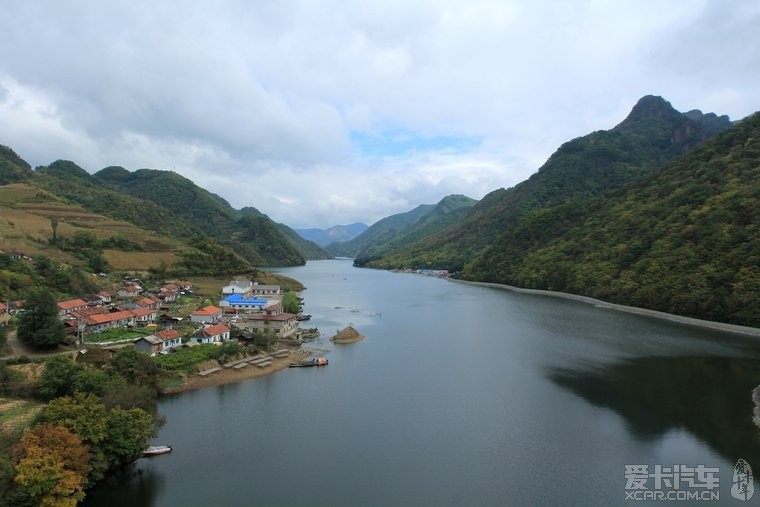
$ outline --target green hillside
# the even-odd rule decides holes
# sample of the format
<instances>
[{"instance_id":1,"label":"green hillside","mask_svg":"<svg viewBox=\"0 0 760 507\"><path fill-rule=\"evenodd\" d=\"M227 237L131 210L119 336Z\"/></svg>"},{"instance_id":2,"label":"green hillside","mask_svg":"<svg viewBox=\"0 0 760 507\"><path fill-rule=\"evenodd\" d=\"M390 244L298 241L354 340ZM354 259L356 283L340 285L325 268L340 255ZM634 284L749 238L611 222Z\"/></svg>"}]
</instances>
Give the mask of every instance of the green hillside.
<instances>
[{"instance_id":1,"label":"green hillside","mask_svg":"<svg viewBox=\"0 0 760 507\"><path fill-rule=\"evenodd\" d=\"M0 144L0 185L5 185L11 183L16 183L25 181L33 177L33 172L30 165L22 159L9 147Z\"/></svg>"},{"instance_id":2,"label":"green hillside","mask_svg":"<svg viewBox=\"0 0 760 507\"><path fill-rule=\"evenodd\" d=\"M71 203L76 204L90 211L118 220L124 220L146 229L152 230L162 235L180 238L188 238L201 234L201 231L189 225L173 212L152 202L130 196L95 179L73 162L58 160L45 167L40 167L35 170L35 178L29 182Z\"/></svg>"},{"instance_id":3,"label":"green hillside","mask_svg":"<svg viewBox=\"0 0 760 507\"><path fill-rule=\"evenodd\" d=\"M587 295L608 301L730 323L760 326L760 150L760 113L757 113L653 173L606 197L534 210L521 216L510 229L466 266L462 274L463 278Z\"/></svg>"},{"instance_id":4,"label":"green hillside","mask_svg":"<svg viewBox=\"0 0 760 507\"><path fill-rule=\"evenodd\" d=\"M509 189L499 189L487 195L458 223L405 249L369 263L370 266L447 268L451 271L459 271L495 239L515 224L521 215L541 208L550 207L575 200L603 196L644 175L654 171L669 161L730 126L729 118L693 111L687 115L680 113L661 97L646 96L639 101L625 120L611 130L595 132L563 144L538 171L527 180Z\"/></svg>"},{"instance_id":5,"label":"green hillside","mask_svg":"<svg viewBox=\"0 0 760 507\"><path fill-rule=\"evenodd\" d=\"M277 224L254 208L250 207L237 211L224 199L198 186L190 180L170 171L143 169L132 172L120 167L108 167L94 174L94 178L117 188L133 196L148 200L158 205L174 211L186 222L233 249L239 254L255 265L279 266L304 264L306 259L331 257L327 252L315 245L308 244L282 224Z\"/></svg>"},{"instance_id":6,"label":"green hillside","mask_svg":"<svg viewBox=\"0 0 760 507\"><path fill-rule=\"evenodd\" d=\"M474 199L461 195L451 195L446 197L416 221L404 227L395 230L393 234L384 235L381 239L367 243L357 256L355 262L355 266L363 266L372 261L400 250L434 234L456 223L478 202Z\"/></svg>"},{"instance_id":7,"label":"green hillside","mask_svg":"<svg viewBox=\"0 0 760 507\"><path fill-rule=\"evenodd\" d=\"M420 205L410 211L392 215L382 219L372 225L360 235L347 242L338 242L329 244L326 248L331 253L336 256L351 257L357 257L374 245L382 245L389 242L402 230L415 223L434 209L435 205Z\"/></svg>"}]
</instances>

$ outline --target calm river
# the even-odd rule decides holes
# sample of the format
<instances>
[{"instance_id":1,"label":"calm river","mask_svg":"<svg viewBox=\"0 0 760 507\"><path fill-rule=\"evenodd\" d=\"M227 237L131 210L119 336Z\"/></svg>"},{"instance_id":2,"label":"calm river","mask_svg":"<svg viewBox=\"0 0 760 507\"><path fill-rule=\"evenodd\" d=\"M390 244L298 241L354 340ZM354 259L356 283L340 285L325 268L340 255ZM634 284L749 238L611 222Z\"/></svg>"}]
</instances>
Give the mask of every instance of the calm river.
<instances>
[{"instance_id":1,"label":"calm river","mask_svg":"<svg viewBox=\"0 0 760 507\"><path fill-rule=\"evenodd\" d=\"M742 457L760 474L760 446L752 420L751 388L760 381L760 344L757 339L666 322L557 298L523 294L415 275L353 268L350 261L311 261L304 267L278 270L305 283L305 312L314 316L307 325L319 327L324 338L308 345L329 359L329 367L285 370L266 378L164 398L158 408L169 420L156 442L174 444L173 454L139 461L127 472L89 493L85 506L320 506L628 505L626 465L647 465L643 486L648 491L672 492L673 465L719 469L706 474L685 471L679 490L719 493L719 504L743 505L731 496L733 466ZM350 323L367 338L351 345L333 345L327 338ZM666 480L653 477L661 466Z\"/></svg>"}]
</instances>

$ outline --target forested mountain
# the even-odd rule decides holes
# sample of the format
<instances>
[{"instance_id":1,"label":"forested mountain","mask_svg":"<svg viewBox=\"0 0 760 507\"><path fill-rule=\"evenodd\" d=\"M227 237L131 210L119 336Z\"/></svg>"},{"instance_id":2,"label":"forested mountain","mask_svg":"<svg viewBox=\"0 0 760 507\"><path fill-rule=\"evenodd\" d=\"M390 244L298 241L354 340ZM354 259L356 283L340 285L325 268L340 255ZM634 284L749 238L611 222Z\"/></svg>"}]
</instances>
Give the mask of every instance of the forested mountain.
<instances>
[{"instance_id":1,"label":"forested mountain","mask_svg":"<svg viewBox=\"0 0 760 507\"><path fill-rule=\"evenodd\" d=\"M184 272L195 269L208 274L212 269L211 264L214 257L220 258L216 263L221 271L234 266L239 272L250 270L255 266L278 266L304 264L306 258L330 258L329 253L312 243L308 243L284 225L277 224L254 208L236 211L224 199L199 187L189 180L169 171L142 170L131 173L120 167L109 167L92 176L72 161L59 160L34 170L8 147L0 146L0 184L23 182L50 193L89 212L129 223L157 234L163 239L174 239L187 245L194 245L189 249L179 248L176 270L185 265Z\"/></svg>"},{"instance_id":2,"label":"forested mountain","mask_svg":"<svg viewBox=\"0 0 760 507\"><path fill-rule=\"evenodd\" d=\"M0 144L0 185L5 185L11 183L23 182L34 176L30 165L22 159L9 147Z\"/></svg>"},{"instance_id":3,"label":"forested mountain","mask_svg":"<svg viewBox=\"0 0 760 507\"><path fill-rule=\"evenodd\" d=\"M363 223L358 222L347 225L336 225L326 229L310 228L299 229L299 228L294 229L300 236L321 246L324 247L333 242L346 242L351 240L358 236L368 229L369 226Z\"/></svg>"},{"instance_id":4,"label":"forested mountain","mask_svg":"<svg viewBox=\"0 0 760 507\"><path fill-rule=\"evenodd\" d=\"M443 199L431 209L414 222L407 225L366 244L356 256L355 265L362 266L374 259L378 259L385 255L391 254L432 235L456 223L478 202L474 199L461 195L450 195Z\"/></svg>"},{"instance_id":5,"label":"forested mountain","mask_svg":"<svg viewBox=\"0 0 760 507\"><path fill-rule=\"evenodd\" d=\"M386 217L373 224L362 234L349 241L332 243L326 247L329 252L336 256L355 257L365 248L369 245L374 244L381 244L394 236L397 231L405 227L414 223L434 208L434 205L419 205L411 211L397 214Z\"/></svg>"},{"instance_id":6,"label":"forested mountain","mask_svg":"<svg viewBox=\"0 0 760 507\"><path fill-rule=\"evenodd\" d=\"M482 251L462 272L463 278L581 294L619 303L707 319L760 327L760 113L757 113L654 172L607 196L538 209L525 213L490 247Z\"/></svg>"},{"instance_id":7,"label":"forested mountain","mask_svg":"<svg viewBox=\"0 0 760 507\"><path fill-rule=\"evenodd\" d=\"M414 267L445 268L451 271L459 271L493 241L515 224L522 214L572 201L605 195L646 174L653 172L664 164L731 125L728 117L702 113L695 110L685 114L680 113L661 97L647 96L639 100L625 120L611 130L595 132L563 144L538 171L527 180L509 189L500 189L490 193L480 201L458 222L442 231L399 251L370 262L369 266L386 268L399 267Z\"/></svg>"},{"instance_id":8,"label":"forested mountain","mask_svg":"<svg viewBox=\"0 0 760 507\"><path fill-rule=\"evenodd\" d=\"M330 258L329 253L316 245L305 242L287 226L273 222L269 217L252 207L237 211L224 199L198 186L189 179L170 171L143 169L132 172L120 167L108 167L94 174L96 179L114 186L131 195L149 200L161 206L174 210L186 221L223 244L228 245L256 265L282 266L303 264L306 259L319 259Z\"/></svg>"},{"instance_id":9,"label":"forested mountain","mask_svg":"<svg viewBox=\"0 0 760 507\"><path fill-rule=\"evenodd\" d=\"M444 198L437 205L421 205L410 211L393 215L380 220L354 239L344 243L332 243L326 248L336 256L356 257L355 264L360 266L365 264L369 259L378 258L385 254L399 249L443 229L459 220L464 213L474 205L476 201L468 197L460 195L452 195Z\"/></svg>"}]
</instances>

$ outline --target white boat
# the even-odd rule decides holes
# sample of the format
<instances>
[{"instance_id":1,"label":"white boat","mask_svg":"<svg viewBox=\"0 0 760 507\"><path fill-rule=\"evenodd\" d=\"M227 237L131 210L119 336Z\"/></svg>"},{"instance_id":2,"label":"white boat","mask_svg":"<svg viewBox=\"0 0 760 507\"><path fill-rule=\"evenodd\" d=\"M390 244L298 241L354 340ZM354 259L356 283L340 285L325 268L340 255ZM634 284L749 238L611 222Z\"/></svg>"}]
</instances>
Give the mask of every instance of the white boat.
<instances>
[{"instance_id":1,"label":"white boat","mask_svg":"<svg viewBox=\"0 0 760 507\"><path fill-rule=\"evenodd\" d=\"M143 456L152 456L169 453L172 451L172 447L170 443L169 445L150 446L143 452Z\"/></svg>"}]
</instances>

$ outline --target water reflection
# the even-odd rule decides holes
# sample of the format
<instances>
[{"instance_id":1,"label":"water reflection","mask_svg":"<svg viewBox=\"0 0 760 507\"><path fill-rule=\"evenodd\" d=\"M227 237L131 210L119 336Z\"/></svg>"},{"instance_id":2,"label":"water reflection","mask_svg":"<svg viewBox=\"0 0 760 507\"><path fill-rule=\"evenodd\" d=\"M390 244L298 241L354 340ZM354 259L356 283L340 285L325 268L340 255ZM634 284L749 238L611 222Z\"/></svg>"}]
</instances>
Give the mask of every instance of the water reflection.
<instances>
[{"instance_id":1,"label":"water reflection","mask_svg":"<svg viewBox=\"0 0 760 507\"><path fill-rule=\"evenodd\" d=\"M582 397L594 405L612 409L624 417L633 436L642 440L658 439L671 429L685 429L702 440L731 463L742 457L751 463L760 463L760 431L752 422L753 404L751 398L751 390L760 383L760 360L720 357L644 357L583 370L562 368L550 369L549 378L556 384Z\"/></svg>"},{"instance_id":2,"label":"water reflection","mask_svg":"<svg viewBox=\"0 0 760 507\"><path fill-rule=\"evenodd\" d=\"M106 479L91 490L87 491L83 506L91 505L109 505L109 507L131 507L135 506L148 507L154 506L159 494L165 487L165 479L162 474L149 465L144 465L144 459L125 467L122 471ZM151 459L166 459L163 457L157 457Z\"/></svg>"}]
</instances>

